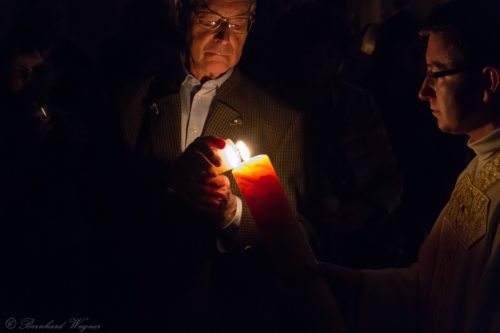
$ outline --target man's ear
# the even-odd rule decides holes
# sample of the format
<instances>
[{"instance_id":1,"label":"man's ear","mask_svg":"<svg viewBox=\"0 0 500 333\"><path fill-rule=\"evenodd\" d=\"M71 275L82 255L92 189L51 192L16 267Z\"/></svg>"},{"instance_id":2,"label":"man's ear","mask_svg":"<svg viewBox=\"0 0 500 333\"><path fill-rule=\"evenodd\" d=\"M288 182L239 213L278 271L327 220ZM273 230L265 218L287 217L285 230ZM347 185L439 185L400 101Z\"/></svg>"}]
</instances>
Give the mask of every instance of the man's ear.
<instances>
[{"instance_id":1,"label":"man's ear","mask_svg":"<svg viewBox=\"0 0 500 333\"><path fill-rule=\"evenodd\" d=\"M487 103L491 101L494 97L500 95L500 70L494 67L489 66L484 68L482 72L486 83L485 88L483 95L483 102Z\"/></svg>"}]
</instances>

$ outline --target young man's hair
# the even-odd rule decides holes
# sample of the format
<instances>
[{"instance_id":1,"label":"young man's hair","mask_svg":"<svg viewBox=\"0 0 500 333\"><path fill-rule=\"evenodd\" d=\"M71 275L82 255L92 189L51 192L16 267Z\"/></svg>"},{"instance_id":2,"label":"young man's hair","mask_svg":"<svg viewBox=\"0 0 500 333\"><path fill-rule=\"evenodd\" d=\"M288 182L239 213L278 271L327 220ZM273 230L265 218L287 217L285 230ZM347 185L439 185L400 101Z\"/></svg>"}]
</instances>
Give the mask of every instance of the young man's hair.
<instances>
[{"instance_id":1,"label":"young man's hair","mask_svg":"<svg viewBox=\"0 0 500 333\"><path fill-rule=\"evenodd\" d=\"M420 33L422 37L427 37L432 33L443 33L454 49L456 60L462 66L476 66L480 67L489 66L500 68L500 6L497 0L485 0L472 3L472 1L454 1L439 5L433 9Z\"/></svg>"}]
</instances>

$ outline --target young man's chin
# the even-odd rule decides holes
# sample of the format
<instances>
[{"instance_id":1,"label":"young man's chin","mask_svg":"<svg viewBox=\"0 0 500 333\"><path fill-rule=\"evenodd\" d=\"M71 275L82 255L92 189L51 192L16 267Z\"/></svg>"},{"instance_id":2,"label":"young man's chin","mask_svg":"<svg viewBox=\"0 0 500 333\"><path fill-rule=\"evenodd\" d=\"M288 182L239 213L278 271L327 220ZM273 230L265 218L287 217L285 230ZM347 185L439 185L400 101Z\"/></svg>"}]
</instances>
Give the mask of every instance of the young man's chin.
<instances>
[{"instance_id":1,"label":"young man's chin","mask_svg":"<svg viewBox=\"0 0 500 333\"><path fill-rule=\"evenodd\" d=\"M437 122L437 124L438 128L441 132L450 134L454 134L454 133L453 129L448 126L449 125L445 123L440 119L438 117Z\"/></svg>"},{"instance_id":2,"label":"young man's chin","mask_svg":"<svg viewBox=\"0 0 500 333\"><path fill-rule=\"evenodd\" d=\"M447 134L458 135L464 134L466 132L462 129L457 128L447 125L449 124L442 124L438 122L438 127L440 131Z\"/></svg>"}]
</instances>

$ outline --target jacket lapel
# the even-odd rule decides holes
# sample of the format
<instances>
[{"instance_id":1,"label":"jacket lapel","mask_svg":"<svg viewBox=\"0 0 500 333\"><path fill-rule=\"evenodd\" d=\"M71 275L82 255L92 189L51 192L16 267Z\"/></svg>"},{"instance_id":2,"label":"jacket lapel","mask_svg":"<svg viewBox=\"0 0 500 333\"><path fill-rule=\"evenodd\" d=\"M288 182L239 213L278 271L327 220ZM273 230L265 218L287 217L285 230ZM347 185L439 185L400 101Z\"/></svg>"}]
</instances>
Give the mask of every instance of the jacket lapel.
<instances>
[{"instance_id":1,"label":"jacket lapel","mask_svg":"<svg viewBox=\"0 0 500 333\"><path fill-rule=\"evenodd\" d=\"M151 113L149 126L150 130L151 147L152 155L159 157L163 160L170 161L175 160L181 152L181 131L181 106L179 94L180 82L180 74L173 76L171 72L166 74L160 75L154 80L149 88L147 99L150 106Z\"/></svg>"},{"instance_id":2,"label":"jacket lapel","mask_svg":"<svg viewBox=\"0 0 500 333\"><path fill-rule=\"evenodd\" d=\"M230 78L218 89L217 93L212 102L209 113L207 117L202 135L210 135L220 137L224 139L228 138L234 140L238 139L244 124L244 116L233 107L234 103L234 90L240 82L241 78L239 71L236 68Z\"/></svg>"},{"instance_id":3,"label":"jacket lapel","mask_svg":"<svg viewBox=\"0 0 500 333\"><path fill-rule=\"evenodd\" d=\"M161 77L153 83L149 95L149 100L152 101L152 112L150 129L151 133L151 148L154 156L158 156L165 160L170 161L174 160L182 153L181 144L181 102L179 92L180 83L179 79L169 80L164 80ZM222 85L213 100L202 132L202 136L216 136L224 139L229 138L235 140L239 138L242 126L244 122L243 116L233 108L228 100L232 90L240 82L240 77L239 73L236 69L226 83Z\"/></svg>"},{"instance_id":4,"label":"jacket lapel","mask_svg":"<svg viewBox=\"0 0 500 333\"><path fill-rule=\"evenodd\" d=\"M153 156L159 156L161 159L169 161L175 160L181 154L181 109L180 98L178 94L173 94L164 97L155 103L157 106L157 111L153 113L151 123L151 136L152 140L151 144L153 153Z\"/></svg>"},{"instance_id":5,"label":"jacket lapel","mask_svg":"<svg viewBox=\"0 0 500 333\"><path fill-rule=\"evenodd\" d=\"M215 98L214 97L202 134L204 136L216 136L224 139L228 138L234 140L238 138L244 120L240 114L228 105Z\"/></svg>"}]
</instances>

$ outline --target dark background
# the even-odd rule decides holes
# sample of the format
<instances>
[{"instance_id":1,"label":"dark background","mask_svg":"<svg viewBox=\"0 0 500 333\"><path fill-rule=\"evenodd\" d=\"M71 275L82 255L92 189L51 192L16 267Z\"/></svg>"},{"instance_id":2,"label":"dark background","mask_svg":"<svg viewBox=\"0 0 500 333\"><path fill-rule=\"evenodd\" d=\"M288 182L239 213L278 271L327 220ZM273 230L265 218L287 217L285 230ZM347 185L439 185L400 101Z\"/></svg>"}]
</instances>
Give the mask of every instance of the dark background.
<instances>
[{"instance_id":1,"label":"dark background","mask_svg":"<svg viewBox=\"0 0 500 333\"><path fill-rule=\"evenodd\" d=\"M5 30L12 21L13 13L18 12L29 12L41 4L50 8L54 14L60 18L60 25L65 34L77 45L88 53L90 57L95 57L97 50L103 43L117 32L120 26L120 21L125 7L131 0L0 0L0 37L4 34ZM330 0L341 8L347 11L354 30L359 32L367 23L380 22L391 14L393 0ZM266 8L285 8L289 3L302 2L298 0L261 0L258 4L258 15L266 16ZM419 0L410 6L419 16L424 16L433 5L442 2L442 0ZM168 3L172 0L143 0L143 4L158 2Z\"/></svg>"}]
</instances>

